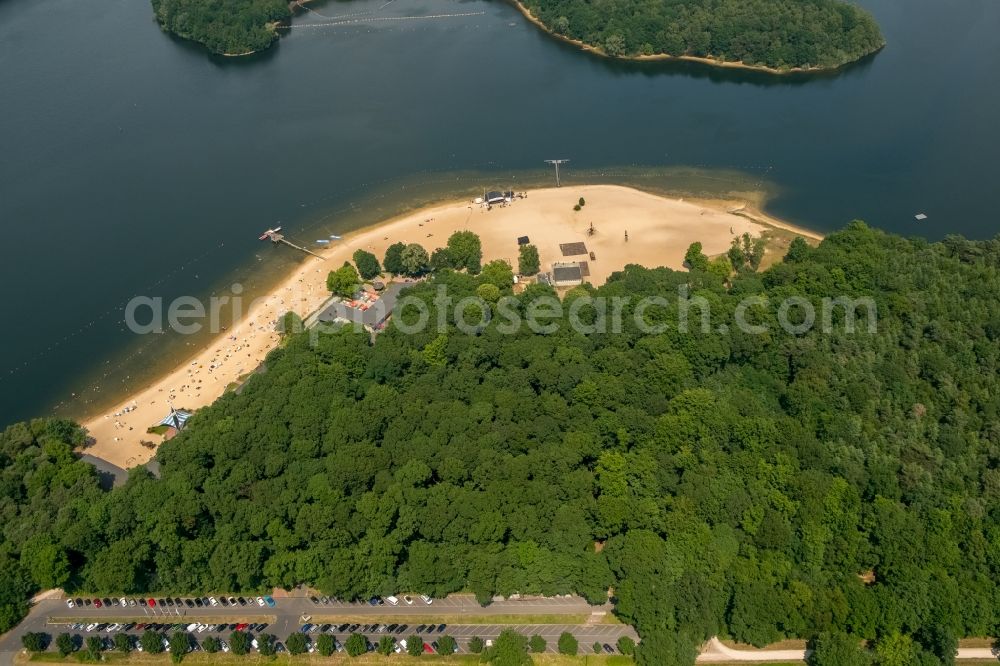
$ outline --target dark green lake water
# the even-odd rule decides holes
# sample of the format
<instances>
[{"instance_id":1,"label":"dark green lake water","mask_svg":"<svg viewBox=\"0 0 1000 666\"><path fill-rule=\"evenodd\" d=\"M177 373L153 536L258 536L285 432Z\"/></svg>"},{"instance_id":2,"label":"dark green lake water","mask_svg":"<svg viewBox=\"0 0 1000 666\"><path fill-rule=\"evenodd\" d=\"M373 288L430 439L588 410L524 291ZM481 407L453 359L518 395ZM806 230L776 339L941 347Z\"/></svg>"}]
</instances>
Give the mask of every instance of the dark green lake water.
<instances>
[{"instance_id":1,"label":"dark green lake water","mask_svg":"<svg viewBox=\"0 0 1000 666\"><path fill-rule=\"evenodd\" d=\"M252 291L262 289L298 258L256 242L259 232L279 220L304 241L351 228L431 197L488 185L541 183L543 158L570 157L567 181L611 179L682 190L721 191L764 186L774 193L768 211L805 226L830 231L857 217L894 232L937 238L951 232L981 239L1000 231L996 211L1000 118L1000 5L993 0L866 0L890 43L883 52L835 76L783 78L683 64L621 64L590 57L543 36L504 2L479 0L356 0L315 6L328 17L363 11L386 17L483 12L476 16L295 29L269 52L247 59L220 59L159 32L146 0L0 0L0 225L4 238L0 280L6 314L0 336L0 424L50 411L79 415L177 359L194 340L164 337L137 339L123 331L120 308L131 296L205 295L238 279ZM324 22L317 14L304 14L293 25Z\"/></svg>"}]
</instances>

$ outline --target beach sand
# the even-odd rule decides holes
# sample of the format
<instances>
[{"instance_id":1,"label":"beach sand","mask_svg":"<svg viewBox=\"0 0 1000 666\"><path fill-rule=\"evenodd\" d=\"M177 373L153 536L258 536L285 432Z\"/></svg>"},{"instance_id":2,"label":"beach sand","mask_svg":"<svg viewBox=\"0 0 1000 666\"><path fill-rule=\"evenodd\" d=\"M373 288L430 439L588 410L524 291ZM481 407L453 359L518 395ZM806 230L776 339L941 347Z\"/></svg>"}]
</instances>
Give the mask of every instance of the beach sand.
<instances>
[{"instance_id":1,"label":"beach sand","mask_svg":"<svg viewBox=\"0 0 1000 666\"><path fill-rule=\"evenodd\" d=\"M629 264L681 268L685 251L692 242L700 241L707 256L725 253L734 235L759 235L767 228L755 219L816 238L815 234L769 219L740 202L671 199L620 186L594 185L529 191L525 199L515 199L510 206L487 208L464 201L429 207L350 234L323 250L314 250L324 258L308 258L285 280L246 311L246 315L212 340L211 344L142 390L126 397L108 413L97 415L83 423L93 441L86 452L126 468L146 463L156 452L140 442L161 443L162 437L146 433L169 413L170 406L194 411L211 403L232 384L253 371L279 342L274 321L291 309L304 318L330 298L324 283L328 272L343 265L359 247L371 251L381 260L387 247L394 242L419 243L429 251L445 245L449 235L458 230L473 230L482 240L484 260L505 259L517 268L518 237L527 235L538 248L543 272L555 261L588 260L591 284L602 285L610 274ZM583 241L596 257L562 257L559 244ZM582 196L587 203L579 213L572 208ZM292 248L280 247L276 251L296 252ZM595 234L587 235L592 223Z\"/></svg>"}]
</instances>

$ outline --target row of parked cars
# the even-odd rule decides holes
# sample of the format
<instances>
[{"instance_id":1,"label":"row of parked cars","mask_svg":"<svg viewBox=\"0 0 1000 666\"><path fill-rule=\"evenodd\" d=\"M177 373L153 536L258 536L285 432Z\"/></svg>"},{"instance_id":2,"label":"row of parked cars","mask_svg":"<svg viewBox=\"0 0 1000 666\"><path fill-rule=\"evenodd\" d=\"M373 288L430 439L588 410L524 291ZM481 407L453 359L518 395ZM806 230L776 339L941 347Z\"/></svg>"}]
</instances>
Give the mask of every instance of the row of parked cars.
<instances>
[{"instance_id":1,"label":"row of parked cars","mask_svg":"<svg viewBox=\"0 0 1000 666\"><path fill-rule=\"evenodd\" d=\"M433 604L433 598L427 595L419 595L415 597L411 595L403 595L399 597L392 595L386 597L374 596L369 599L367 603L372 606L388 604L392 606L398 606L401 602L407 605L413 605L416 599L418 599L427 605ZM310 600L313 604L320 605L325 605L343 603L335 597L321 596L311 596Z\"/></svg>"},{"instance_id":2,"label":"row of parked cars","mask_svg":"<svg viewBox=\"0 0 1000 666\"><path fill-rule=\"evenodd\" d=\"M145 607L154 608L158 606L167 608L174 607L200 608L205 607L254 606L275 608L276 604L275 600L269 595L254 597L235 597L231 596L183 598L129 598L125 597L117 598L77 598L67 599L66 603L69 608L82 608L91 607L95 608L112 607Z\"/></svg>"},{"instance_id":3,"label":"row of parked cars","mask_svg":"<svg viewBox=\"0 0 1000 666\"><path fill-rule=\"evenodd\" d=\"M190 633L202 633L206 631L219 633L237 631L260 632L266 629L270 624L266 623L210 624L200 624L196 623L190 624L179 623L175 624L155 623L126 623L122 624L116 623L77 623L71 625L70 629L87 633L141 632L148 630L159 632L165 632L186 631Z\"/></svg>"},{"instance_id":4,"label":"row of parked cars","mask_svg":"<svg viewBox=\"0 0 1000 666\"><path fill-rule=\"evenodd\" d=\"M402 634L409 630L409 624L342 624L338 625L326 624L304 624L299 631L304 634L332 633L353 633L372 634L377 633ZM413 633L442 633L447 629L447 624L422 624L413 629Z\"/></svg>"}]
</instances>

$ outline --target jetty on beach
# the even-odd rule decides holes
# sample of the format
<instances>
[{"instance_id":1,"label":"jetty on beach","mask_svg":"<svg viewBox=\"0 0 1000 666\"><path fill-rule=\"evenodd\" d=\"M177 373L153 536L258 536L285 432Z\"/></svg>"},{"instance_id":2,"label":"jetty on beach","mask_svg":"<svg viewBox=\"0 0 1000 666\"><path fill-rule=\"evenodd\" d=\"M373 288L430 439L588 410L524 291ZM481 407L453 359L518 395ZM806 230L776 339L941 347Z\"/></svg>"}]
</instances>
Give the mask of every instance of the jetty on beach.
<instances>
[{"instance_id":1,"label":"jetty on beach","mask_svg":"<svg viewBox=\"0 0 1000 666\"><path fill-rule=\"evenodd\" d=\"M282 243L312 256L322 259L321 256L302 246L300 246L288 240L280 233L282 228L280 226L266 231L259 237L259 240L270 240L276 244Z\"/></svg>"}]
</instances>

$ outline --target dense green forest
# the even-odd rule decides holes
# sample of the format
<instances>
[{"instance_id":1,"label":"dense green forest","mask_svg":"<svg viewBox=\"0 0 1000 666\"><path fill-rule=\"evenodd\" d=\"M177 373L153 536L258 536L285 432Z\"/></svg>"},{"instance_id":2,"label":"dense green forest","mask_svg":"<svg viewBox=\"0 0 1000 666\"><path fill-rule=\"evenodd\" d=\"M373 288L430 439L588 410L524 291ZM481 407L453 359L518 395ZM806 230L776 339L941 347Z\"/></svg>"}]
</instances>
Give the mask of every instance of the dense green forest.
<instances>
[{"instance_id":1,"label":"dense green forest","mask_svg":"<svg viewBox=\"0 0 1000 666\"><path fill-rule=\"evenodd\" d=\"M523 4L551 31L594 47L609 55L618 57L659 54L704 57L778 69L840 66L877 50L885 44L875 20L865 10L841 0L601 0L523 0Z\"/></svg>"},{"instance_id":2,"label":"dense green forest","mask_svg":"<svg viewBox=\"0 0 1000 666\"><path fill-rule=\"evenodd\" d=\"M271 26L273 22L290 19L291 14L287 0L152 0L153 9L157 20L164 29L181 37L202 43L214 53L223 54L243 54L267 48L277 38L277 34Z\"/></svg>"},{"instance_id":3,"label":"dense green forest","mask_svg":"<svg viewBox=\"0 0 1000 666\"><path fill-rule=\"evenodd\" d=\"M781 69L797 67L837 67L880 49L885 43L876 22L866 11L840 0L602 0L524 0L524 4L550 31L587 44L615 57L662 54L707 57ZM265 49L279 37L270 24L292 17L287 0L152 0L155 16L162 27L173 34L202 43L217 54L241 54Z\"/></svg>"},{"instance_id":4,"label":"dense green forest","mask_svg":"<svg viewBox=\"0 0 1000 666\"><path fill-rule=\"evenodd\" d=\"M87 531L90 522L87 515L92 505L103 497L94 466L78 460L73 450L84 442L84 433L73 423L56 420L39 420L12 426L0 434L0 580L0 635L14 626L27 611L27 601L36 591L73 583L69 580L80 563L78 555L92 551L98 544Z\"/></svg>"},{"instance_id":5,"label":"dense green forest","mask_svg":"<svg viewBox=\"0 0 1000 666\"><path fill-rule=\"evenodd\" d=\"M3 434L3 567L19 585L4 592L6 617L21 611L15 597L48 582L44 562L53 561L69 588L105 593L238 591L309 583L343 599L405 591L438 595L469 588L485 603L493 594L577 592L598 603L612 593L618 615L640 631L637 661L652 666L693 663L697 644L716 633L759 646L789 636L815 638L815 664L871 663L858 645L870 640L878 664L952 664L957 637L997 635L1000 605L1000 241L908 241L855 223L813 248L795 242L786 260L759 274L747 266L730 278L698 260L690 272L628 266L599 288L577 287L565 297L567 304L586 295L669 297L651 316L672 320L678 286L711 303L711 333L641 333L627 316L622 334L529 331L503 336L493 322L474 336L449 329L404 335L396 326L414 315L411 304L377 340L345 328L310 341L308 334L290 335L239 393L229 393L193 417L187 430L160 448L161 480L134 469L126 486L95 498L95 480L67 458L65 442L80 437L60 424L16 426ZM821 298L841 295L873 298L878 307L878 330L743 333L715 334L747 296ZM444 270L412 290L434 311L434 287L446 284L453 296L474 294L487 282L510 296L509 277L489 264L476 276ZM534 284L516 298L519 309L552 292ZM774 317L755 307L757 321Z\"/></svg>"}]
</instances>

